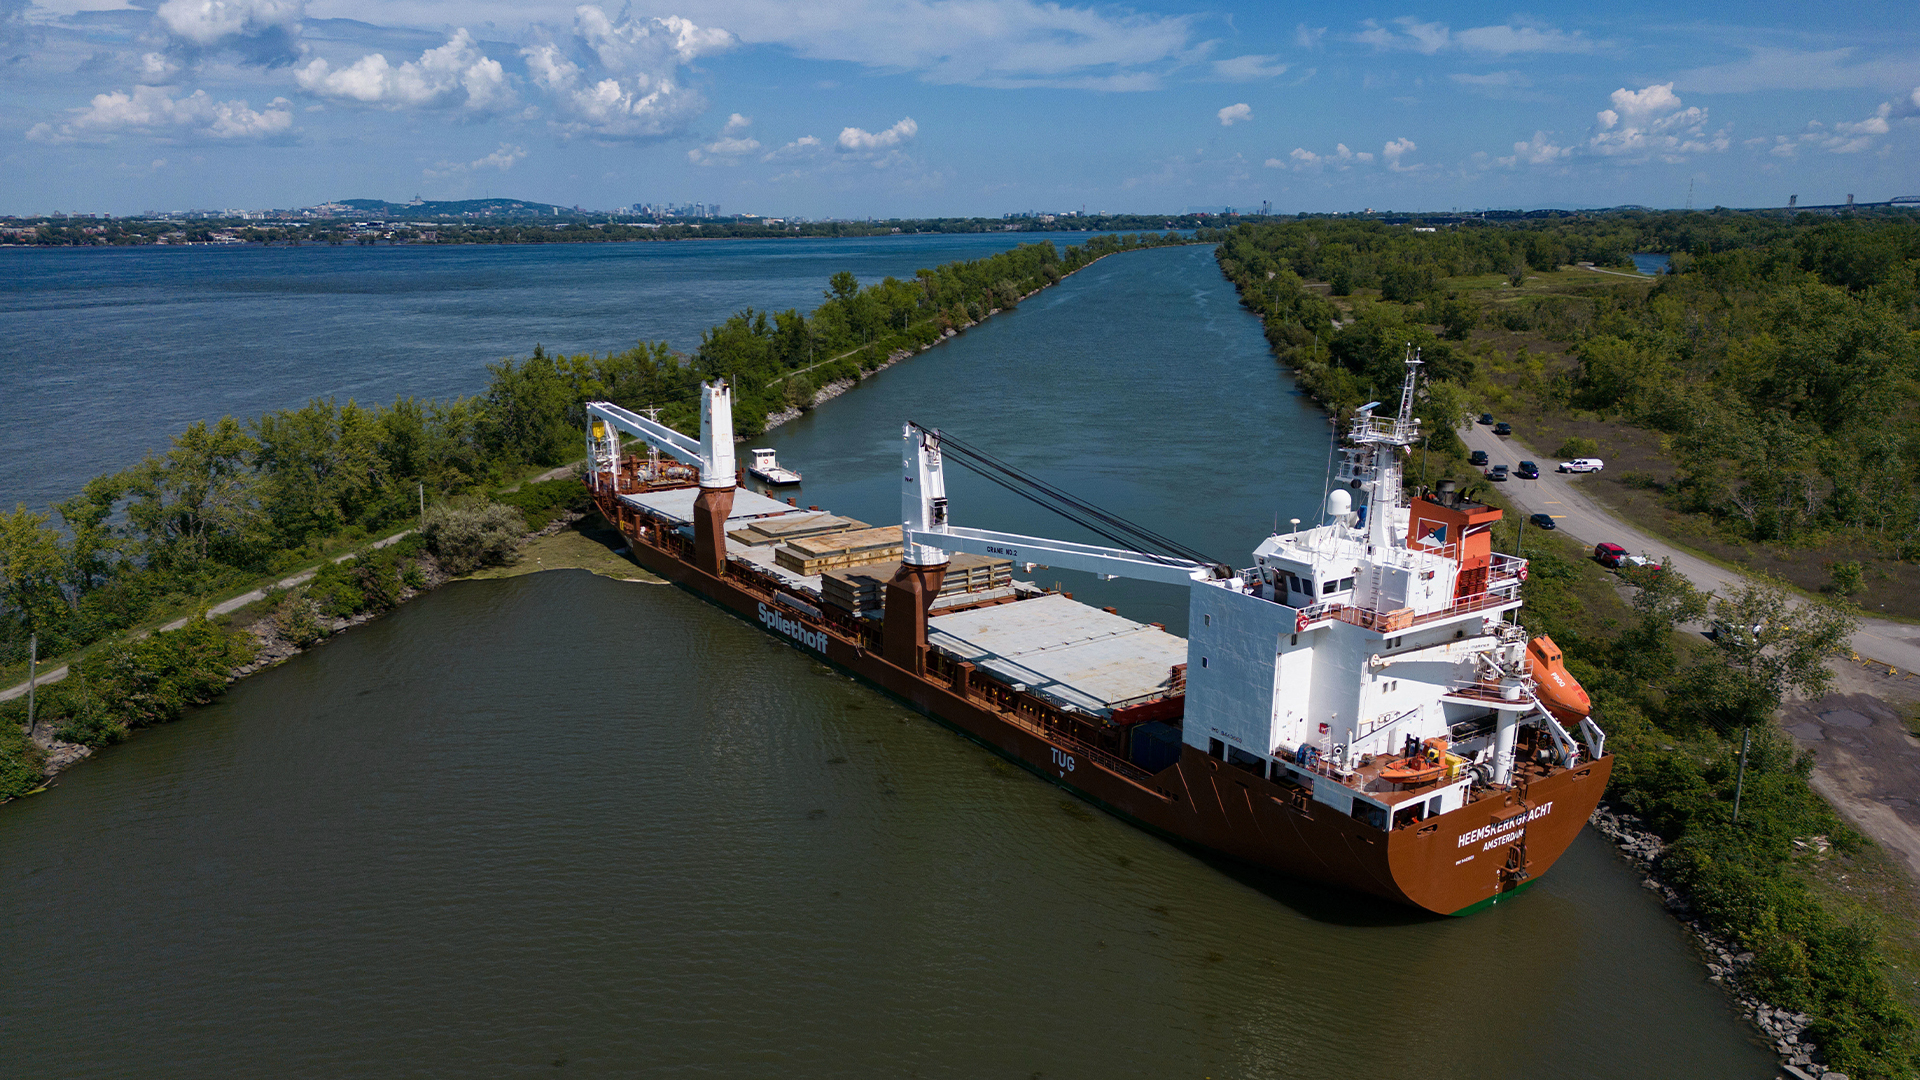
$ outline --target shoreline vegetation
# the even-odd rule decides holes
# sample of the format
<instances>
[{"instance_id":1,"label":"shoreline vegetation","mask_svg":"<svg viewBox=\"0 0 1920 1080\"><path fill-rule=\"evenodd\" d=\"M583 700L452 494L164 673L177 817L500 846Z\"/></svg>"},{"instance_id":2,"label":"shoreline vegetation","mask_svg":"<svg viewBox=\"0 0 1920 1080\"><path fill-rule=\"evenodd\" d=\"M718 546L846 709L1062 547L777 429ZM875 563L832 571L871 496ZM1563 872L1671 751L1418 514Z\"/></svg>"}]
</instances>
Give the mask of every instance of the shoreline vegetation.
<instances>
[{"instance_id":1,"label":"shoreline vegetation","mask_svg":"<svg viewBox=\"0 0 1920 1080\"><path fill-rule=\"evenodd\" d=\"M191 425L164 454L88 483L79 495L55 507L64 529L23 506L0 518L0 686L26 680L30 645L41 659L29 730L27 694L0 703L0 801L39 791L50 776L145 726L167 722L220 694L227 685L452 579L511 563L523 542L546 537L587 510L586 488L561 465L576 456L587 399L661 409L661 421L684 431L697 427L697 387L721 375L734 382L738 434L750 439L900 361L948 339L1112 253L1209 241L1175 234L1101 235L1061 253L1048 241L863 287L849 272L835 274L812 313L744 311L707 331L691 356L654 342L618 354L561 357L536 346L530 357L491 364L489 386L478 396L435 403L402 398L382 408L322 399L243 423L231 417ZM209 619L212 601L244 592L262 580L298 583ZM283 576L305 565L311 577Z\"/></svg>"},{"instance_id":2,"label":"shoreline vegetation","mask_svg":"<svg viewBox=\"0 0 1920 1080\"><path fill-rule=\"evenodd\" d=\"M1920 968L1912 881L1811 788L1813 753L1798 750L1777 720L1785 696L1815 701L1827 693L1863 581L1920 579L1920 215L1774 218L1715 213L1650 213L1416 233L1368 222L1318 221L1234 228L1216 250L1219 264L1304 390L1337 416L1397 390L1405 345L1420 347L1425 363L1423 482L1453 478L1469 496L1500 504L1500 485L1485 483L1456 433L1466 416L1495 411L1536 446L1560 445L1562 457L1605 456L1611 473L1653 467L1628 483L1668 501L1662 511L1727 541L1766 542L1780 558L1742 561L1762 574L1750 590L1709 601L1669 568L1621 582L1560 534L1500 524L1495 546L1533 560L1522 621L1554 638L1593 700L1617 761L1605 813L1594 820L1698 939L1712 979L1727 987L1792 1075L1877 1080L1920 1077ZM1592 270L1631 267L1633 252L1674 252L1670 273L1636 279ZM1681 634L1712 619L1759 633ZM1770 569L1815 594L1798 608Z\"/></svg>"}]
</instances>

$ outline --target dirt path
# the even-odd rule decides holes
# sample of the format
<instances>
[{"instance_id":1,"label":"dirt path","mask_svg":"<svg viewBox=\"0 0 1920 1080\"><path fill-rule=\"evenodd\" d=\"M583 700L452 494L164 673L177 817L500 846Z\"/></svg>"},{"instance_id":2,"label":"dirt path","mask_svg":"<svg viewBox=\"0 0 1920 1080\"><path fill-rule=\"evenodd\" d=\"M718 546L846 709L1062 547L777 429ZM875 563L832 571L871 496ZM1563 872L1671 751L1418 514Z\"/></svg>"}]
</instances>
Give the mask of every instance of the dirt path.
<instances>
[{"instance_id":1,"label":"dirt path","mask_svg":"<svg viewBox=\"0 0 1920 1080\"><path fill-rule=\"evenodd\" d=\"M207 612L208 618L229 613L265 597L269 591L290 589L305 583L314 576L315 570L307 570L290 576L267 586L255 589L212 605ZM64 680L70 674L70 667L64 664L39 674L36 678L0 691L0 701L9 700L26 695L30 682L44 686ZM376 541L369 546L376 548L382 548L399 541L415 530L408 529ZM161 632L173 631L185 626L190 616L184 616L160 627ZM338 563L354 557L355 551L336 557L333 561Z\"/></svg>"}]
</instances>

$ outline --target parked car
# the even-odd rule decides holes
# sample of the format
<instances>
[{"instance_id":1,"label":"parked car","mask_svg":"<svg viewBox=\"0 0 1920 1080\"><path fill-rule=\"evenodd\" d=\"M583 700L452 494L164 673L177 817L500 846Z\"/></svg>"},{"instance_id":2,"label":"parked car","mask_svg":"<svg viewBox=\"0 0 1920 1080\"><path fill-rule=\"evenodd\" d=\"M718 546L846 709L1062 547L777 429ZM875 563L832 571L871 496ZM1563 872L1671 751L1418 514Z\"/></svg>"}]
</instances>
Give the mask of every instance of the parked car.
<instances>
[{"instance_id":1,"label":"parked car","mask_svg":"<svg viewBox=\"0 0 1920 1080\"><path fill-rule=\"evenodd\" d=\"M1523 479L1537 479L1540 475L1538 465L1531 461L1520 461L1514 471L1515 475Z\"/></svg>"},{"instance_id":2,"label":"parked car","mask_svg":"<svg viewBox=\"0 0 1920 1080\"><path fill-rule=\"evenodd\" d=\"M1487 478L1492 481L1499 482L1506 482L1509 478L1509 473L1508 466L1504 464L1493 465L1487 474Z\"/></svg>"},{"instance_id":3,"label":"parked car","mask_svg":"<svg viewBox=\"0 0 1920 1080\"><path fill-rule=\"evenodd\" d=\"M1495 423L1495 419L1492 413L1482 413L1478 422L1483 425L1491 425Z\"/></svg>"},{"instance_id":4,"label":"parked car","mask_svg":"<svg viewBox=\"0 0 1920 1080\"><path fill-rule=\"evenodd\" d=\"M1528 520L1530 524L1538 528L1552 530L1558 528L1552 515L1545 513L1534 513Z\"/></svg>"},{"instance_id":5,"label":"parked car","mask_svg":"<svg viewBox=\"0 0 1920 1080\"><path fill-rule=\"evenodd\" d=\"M1557 471L1565 473L1587 473L1603 471L1604 466L1603 459L1593 458L1580 458L1558 464Z\"/></svg>"},{"instance_id":6,"label":"parked car","mask_svg":"<svg viewBox=\"0 0 1920 1080\"><path fill-rule=\"evenodd\" d=\"M1489 461L1489 457L1487 452L1483 450L1475 450L1471 452L1469 459L1469 464L1478 467L1486 467Z\"/></svg>"},{"instance_id":7,"label":"parked car","mask_svg":"<svg viewBox=\"0 0 1920 1080\"><path fill-rule=\"evenodd\" d=\"M1513 432L1510 424L1506 422L1500 422L1493 426L1493 433L1497 436L1510 436Z\"/></svg>"},{"instance_id":8,"label":"parked car","mask_svg":"<svg viewBox=\"0 0 1920 1080\"><path fill-rule=\"evenodd\" d=\"M1595 545L1593 557L1604 566L1617 567L1629 555L1625 548L1616 544L1603 542Z\"/></svg>"}]
</instances>

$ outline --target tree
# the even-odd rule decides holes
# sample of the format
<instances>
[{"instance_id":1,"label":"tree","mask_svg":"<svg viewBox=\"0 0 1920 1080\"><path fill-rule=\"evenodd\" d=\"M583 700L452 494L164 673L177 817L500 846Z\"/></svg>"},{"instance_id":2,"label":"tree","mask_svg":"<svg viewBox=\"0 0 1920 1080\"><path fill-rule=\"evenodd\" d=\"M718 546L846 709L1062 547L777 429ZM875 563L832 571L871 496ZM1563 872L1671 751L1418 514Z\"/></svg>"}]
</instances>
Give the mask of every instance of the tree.
<instances>
[{"instance_id":1,"label":"tree","mask_svg":"<svg viewBox=\"0 0 1920 1080\"><path fill-rule=\"evenodd\" d=\"M1707 614L1709 597L1695 589L1689 580L1674 569L1671 559L1663 559L1658 572L1647 576L1629 603L1641 618L1622 633L1619 641L1621 666L1636 680L1646 684L1673 674L1677 664L1673 644L1673 631L1678 624L1698 621Z\"/></svg>"},{"instance_id":2,"label":"tree","mask_svg":"<svg viewBox=\"0 0 1920 1080\"><path fill-rule=\"evenodd\" d=\"M70 608L63 587L67 574L67 558L58 532L47 525L49 515L33 512L20 504L12 514L0 516L0 601L17 625L21 638L38 633L47 653L59 649Z\"/></svg>"},{"instance_id":3,"label":"tree","mask_svg":"<svg viewBox=\"0 0 1920 1080\"><path fill-rule=\"evenodd\" d=\"M260 445L231 417L224 417L212 427L197 421L178 437L164 458L150 457L133 471L129 486L135 500L127 507L128 520L145 541L145 554L156 565L178 567L193 566L218 557L236 566L247 563L262 520L256 497L256 478L251 465Z\"/></svg>"},{"instance_id":4,"label":"tree","mask_svg":"<svg viewBox=\"0 0 1920 1080\"><path fill-rule=\"evenodd\" d=\"M1789 691L1811 698L1825 694L1834 680L1826 661L1849 652L1848 643L1859 622L1857 614L1830 602L1796 603L1779 582L1764 579L1745 585L1713 603L1713 661L1696 665L1687 681L1690 710L1724 732L1766 723Z\"/></svg>"}]
</instances>

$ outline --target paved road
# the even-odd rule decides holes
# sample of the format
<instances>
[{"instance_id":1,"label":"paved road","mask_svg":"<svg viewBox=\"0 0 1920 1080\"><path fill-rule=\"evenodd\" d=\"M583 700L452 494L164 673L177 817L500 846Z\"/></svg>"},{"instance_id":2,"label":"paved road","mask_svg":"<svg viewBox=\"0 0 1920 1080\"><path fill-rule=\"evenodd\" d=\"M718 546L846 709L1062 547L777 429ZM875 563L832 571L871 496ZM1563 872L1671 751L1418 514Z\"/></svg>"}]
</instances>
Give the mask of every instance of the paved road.
<instances>
[{"instance_id":1,"label":"paved road","mask_svg":"<svg viewBox=\"0 0 1920 1080\"><path fill-rule=\"evenodd\" d=\"M256 589L213 605L207 610L207 618L228 613L265 597L270 589L289 589L305 583L314 576L315 571L309 570L292 575L269 586ZM42 672L32 681L40 685L46 685L64 680L70 672L69 666L62 665ZM28 692L29 682L24 682L0 691L0 702L24 696ZM374 542L370 547L381 548L399 541L414 531L410 529ZM161 626L161 631L171 631L184 627L191 616L186 616ZM352 558L357 553L352 552L335 558L336 563Z\"/></svg>"},{"instance_id":2,"label":"paved road","mask_svg":"<svg viewBox=\"0 0 1920 1080\"><path fill-rule=\"evenodd\" d=\"M1516 441L1492 435L1490 428L1476 424L1461 434L1469 449L1487 450L1491 464L1515 465L1522 460L1532 460L1542 468L1539 480L1511 480L1500 486L1504 495L1526 514L1546 512L1555 518L1557 529L1589 545L1601 542L1617 543L1632 552L1671 559L1675 568L1701 589L1726 594L1743 581L1744 576L1627 524L1583 492L1588 476L1553 472L1559 459L1535 452ZM1854 650L1861 656L1910 672L1920 672L1920 627L1882 619L1865 618L1852 640Z\"/></svg>"}]
</instances>

